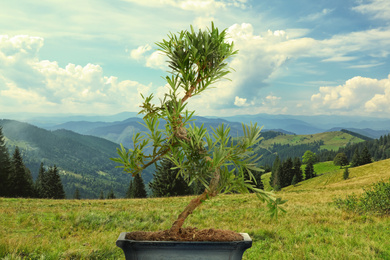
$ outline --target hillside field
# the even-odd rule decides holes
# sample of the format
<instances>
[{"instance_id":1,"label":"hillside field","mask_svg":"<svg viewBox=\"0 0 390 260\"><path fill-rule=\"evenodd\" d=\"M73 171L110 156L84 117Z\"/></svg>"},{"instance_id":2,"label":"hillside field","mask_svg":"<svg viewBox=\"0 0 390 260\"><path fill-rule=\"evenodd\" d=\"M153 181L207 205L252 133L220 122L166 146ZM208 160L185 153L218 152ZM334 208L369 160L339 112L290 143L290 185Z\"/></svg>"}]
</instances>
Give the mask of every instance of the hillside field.
<instances>
[{"instance_id":1,"label":"hillside field","mask_svg":"<svg viewBox=\"0 0 390 260\"><path fill-rule=\"evenodd\" d=\"M325 132L316 134L308 135L279 135L274 138L261 141L260 147L266 148L270 148L274 143L284 145L288 144L293 146L296 145L308 144L310 143L323 141L323 144L319 147L322 149L329 150L333 150L337 151L340 147L344 147L348 144L352 144L357 143L365 141L364 140L347 133L339 131L335 131L333 132Z\"/></svg>"},{"instance_id":2,"label":"hillside field","mask_svg":"<svg viewBox=\"0 0 390 260\"><path fill-rule=\"evenodd\" d=\"M390 180L390 159L350 169L350 179L342 180L343 170L335 170L312 179L299 183L296 187L288 186L275 195L289 201L285 205L287 213L280 216L278 220L270 220L265 207L253 194L237 195L222 195L205 203L187 220L186 225L201 228L218 228L250 233L254 245L244 254L244 259L390 259L390 216L360 215L340 210L333 205L333 199L337 197L345 198L349 193L361 194L364 188L369 188L374 182ZM13 199L0 198L0 259L124 259L123 253L114 244L120 232L138 230L157 230L169 228L176 216L192 197L177 197L173 198L98 200L61 200Z\"/></svg>"}]
</instances>

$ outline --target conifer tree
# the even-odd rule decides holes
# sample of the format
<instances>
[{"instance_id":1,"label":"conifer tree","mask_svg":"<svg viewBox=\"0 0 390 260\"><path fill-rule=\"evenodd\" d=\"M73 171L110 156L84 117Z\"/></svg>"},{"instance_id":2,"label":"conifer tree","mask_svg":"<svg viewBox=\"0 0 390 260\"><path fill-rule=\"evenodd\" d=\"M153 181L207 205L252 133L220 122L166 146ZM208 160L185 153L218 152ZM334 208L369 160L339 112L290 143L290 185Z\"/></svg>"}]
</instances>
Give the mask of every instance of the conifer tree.
<instances>
[{"instance_id":1,"label":"conifer tree","mask_svg":"<svg viewBox=\"0 0 390 260\"><path fill-rule=\"evenodd\" d=\"M294 175L292 180L291 185L295 186L297 183L297 177L298 176Z\"/></svg>"},{"instance_id":2,"label":"conifer tree","mask_svg":"<svg viewBox=\"0 0 390 260\"><path fill-rule=\"evenodd\" d=\"M278 185L280 186L280 178L279 173L281 169L280 165L281 163L279 157L280 156L277 156L273 164L272 169L270 180L270 186L274 188Z\"/></svg>"},{"instance_id":3,"label":"conifer tree","mask_svg":"<svg viewBox=\"0 0 390 260\"><path fill-rule=\"evenodd\" d=\"M314 168L313 164L311 163L313 162L308 162L305 168L305 172L304 170L305 176L305 180L311 179L311 178L315 177Z\"/></svg>"},{"instance_id":4,"label":"conifer tree","mask_svg":"<svg viewBox=\"0 0 390 260\"><path fill-rule=\"evenodd\" d=\"M294 175L296 179L295 180L295 184L301 182L303 179L303 175L301 167L302 165L301 161L299 157L296 157L294 160L293 165L293 169Z\"/></svg>"},{"instance_id":5,"label":"conifer tree","mask_svg":"<svg viewBox=\"0 0 390 260\"><path fill-rule=\"evenodd\" d=\"M114 193L113 189L111 189L107 196L107 199L115 199L116 197Z\"/></svg>"},{"instance_id":6,"label":"conifer tree","mask_svg":"<svg viewBox=\"0 0 390 260\"><path fill-rule=\"evenodd\" d=\"M46 182L45 184L46 178L46 171L45 171L43 162L41 162L37 179L36 178L35 187L36 197L41 198L46 198Z\"/></svg>"},{"instance_id":7,"label":"conifer tree","mask_svg":"<svg viewBox=\"0 0 390 260\"><path fill-rule=\"evenodd\" d=\"M61 180L58 170L58 169L55 164L52 168L51 166L45 176L46 177L44 181L45 185L45 194L46 198L59 199L63 199L65 198L65 194Z\"/></svg>"},{"instance_id":8,"label":"conifer tree","mask_svg":"<svg viewBox=\"0 0 390 260\"><path fill-rule=\"evenodd\" d=\"M99 199L104 199L104 194L102 190L100 193Z\"/></svg>"},{"instance_id":9,"label":"conifer tree","mask_svg":"<svg viewBox=\"0 0 390 260\"><path fill-rule=\"evenodd\" d=\"M191 190L187 183L181 175L178 176L178 169L172 169L176 165L168 159L163 159L160 165L158 165L152 181L148 183L154 197L182 196L191 194Z\"/></svg>"},{"instance_id":10,"label":"conifer tree","mask_svg":"<svg viewBox=\"0 0 390 260\"><path fill-rule=\"evenodd\" d=\"M351 167L356 167L361 165L361 158L358 147L356 147L356 148L353 155L351 162Z\"/></svg>"},{"instance_id":11,"label":"conifer tree","mask_svg":"<svg viewBox=\"0 0 390 260\"><path fill-rule=\"evenodd\" d=\"M128 189L126 193L126 198L134 198L134 184L133 179L131 179L129 185Z\"/></svg>"},{"instance_id":12,"label":"conifer tree","mask_svg":"<svg viewBox=\"0 0 390 260\"><path fill-rule=\"evenodd\" d=\"M10 175L9 181L10 195L13 197L33 197L33 182L32 178L31 173L25 166L21 155L18 147L16 147L12 158L13 170Z\"/></svg>"},{"instance_id":13,"label":"conifer tree","mask_svg":"<svg viewBox=\"0 0 390 260\"><path fill-rule=\"evenodd\" d=\"M2 127L0 127L0 197L3 196L9 196L9 178L12 171L12 167L11 160L9 155L8 150L5 144L5 139L2 132Z\"/></svg>"},{"instance_id":14,"label":"conifer tree","mask_svg":"<svg viewBox=\"0 0 390 260\"><path fill-rule=\"evenodd\" d=\"M282 188L291 185L292 180L294 175L293 166L293 162L291 158L289 157L287 160L282 163L282 171L280 175L281 177L280 184Z\"/></svg>"},{"instance_id":15,"label":"conifer tree","mask_svg":"<svg viewBox=\"0 0 390 260\"><path fill-rule=\"evenodd\" d=\"M343 174L343 179L345 180L349 178L349 172L348 167L346 167Z\"/></svg>"},{"instance_id":16,"label":"conifer tree","mask_svg":"<svg viewBox=\"0 0 390 260\"><path fill-rule=\"evenodd\" d=\"M367 164L372 163L371 155L370 154L368 150L367 146L365 146L362 151L360 158L360 165L364 165Z\"/></svg>"},{"instance_id":17,"label":"conifer tree","mask_svg":"<svg viewBox=\"0 0 390 260\"><path fill-rule=\"evenodd\" d=\"M145 198L147 197L147 193L146 192L144 183L142 178L140 174L139 174L134 177L133 186L134 198Z\"/></svg>"},{"instance_id":18,"label":"conifer tree","mask_svg":"<svg viewBox=\"0 0 390 260\"><path fill-rule=\"evenodd\" d=\"M76 188L73 198L75 199L79 199L77 200L81 199L80 192L78 188Z\"/></svg>"}]
</instances>

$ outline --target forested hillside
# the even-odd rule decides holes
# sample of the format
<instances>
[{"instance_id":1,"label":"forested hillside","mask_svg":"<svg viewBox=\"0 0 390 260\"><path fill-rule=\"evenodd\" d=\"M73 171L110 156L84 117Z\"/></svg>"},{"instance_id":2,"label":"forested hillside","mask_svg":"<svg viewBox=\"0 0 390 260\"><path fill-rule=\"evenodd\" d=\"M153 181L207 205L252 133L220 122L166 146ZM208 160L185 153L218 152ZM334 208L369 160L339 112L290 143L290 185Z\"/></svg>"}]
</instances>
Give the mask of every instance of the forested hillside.
<instances>
[{"instance_id":1,"label":"forested hillside","mask_svg":"<svg viewBox=\"0 0 390 260\"><path fill-rule=\"evenodd\" d=\"M47 166L56 165L59 169L61 177L67 197L71 198L78 187L82 198L98 198L101 192L106 194L112 189L118 197L124 197L126 191L130 180L129 176L123 173L121 169L114 168L118 165L109 159L117 156L116 151L118 145L105 139L91 136L82 135L66 130L48 131L29 124L11 120L0 120L0 126L2 126L8 149L12 152L17 145L21 151L25 165L30 169L34 179L37 177L41 161ZM152 175L151 171L143 175L145 181L149 181Z\"/></svg>"},{"instance_id":2,"label":"forested hillside","mask_svg":"<svg viewBox=\"0 0 390 260\"><path fill-rule=\"evenodd\" d=\"M30 170L35 180L37 176L41 161L46 167L57 166L63 183L67 198L72 198L77 188L82 198L97 198L101 196L101 191L106 196L112 189L116 197L125 197L131 177L123 173L121 169L116 168L117 164L109 159L117 156L116 151L119 145L106 139L87 135L83 135L67 130L60 129L52 131L45 130L29 124L11 120L0 120L0 126L2 126L8 149L12 152L17 145L19 147L25 164ZM282 160L289 158L302 157L305 152L309 150L317 154L320 161L332 160L338 152L345 152L350 161L356 148L361 150L366 146L375 161L390 157L390 136L385 136L378 139L371 140L349 131L342 131L328 132L311 135L300 135L286 134L274 131L263 131L261 134L264 139L256 150L256 154L263 155L259 163L263 166L272 165L277 155ZM153 165L142 174L145 184L149 183L155 170ZM231 135L235 138L241 134L240 124L233 124ZM215 124L214 120L200 118L197 124L203 123L209 127ZM140 131L143 126L133 119L134 126L138 127L131 132ZM124 125L120 124L116 126L117 134L123 134ZM130 139L133 134L129 132L125 138ZM114 127L110 124L111 133ZM93 129L98 132L99 127ZM103 128L101 133L106 133ZM75 122L73 127L77 127Z\"/></svg>"},{"instance_id":3,"label":"forested hillside","mask_svg":"<svg viewBox=\"0 0 390 260\"><path fill-rule=\"evenodd\" d=\"M338 131L333 132L327 132L311 135L289 135L280 133L270 138L266 132L262 134L264 139L256 150L257 154L262 155L262 157L258 164L263 165L272 165L277 156L279 156L280 160L284 160L290 157L293 158L297 157L301 158L306 151L309 150L317 154L323 153L323 154L328 157L323 160L332 160L335 155L332 151L336 151L340 148L359 143L364 142L364 140L349 133ZM331 151L330 156L326 155L326 151Z\"/></svg>"}]
</instances>

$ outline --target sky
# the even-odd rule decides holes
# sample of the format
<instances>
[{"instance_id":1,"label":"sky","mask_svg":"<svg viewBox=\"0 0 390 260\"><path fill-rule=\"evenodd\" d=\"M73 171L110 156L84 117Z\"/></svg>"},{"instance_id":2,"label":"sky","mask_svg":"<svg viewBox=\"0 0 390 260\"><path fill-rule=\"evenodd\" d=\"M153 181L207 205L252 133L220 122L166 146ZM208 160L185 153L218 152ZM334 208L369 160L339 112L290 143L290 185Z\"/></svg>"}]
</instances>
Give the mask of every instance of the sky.
<instances>
[{"instance_id":1,"label":"sky","mask_svg":"<svg viewBox=\"0 0 390 260\"><path fill-rule=\"evenodd\" d=\"M14 0L0 2L0 114L11 113L44 113L112 115L125 111L138 112L142 100L140 94L148 95L155 92L157 105L167 89L164 79L168 72L165 58L157 49L156 42L166 39L168 34L190 29L190 25L202 30L210 26L212 20L219 29L226 29L238 52L229 62L234 71L225 80L215 83L213 89L189 100L189 108L202 116L227 116L244 114L333 115L352 115L390 118L390 1L386 0L265 0L261 1L239 0L76 0L42 1Z\"/></svg>"}]
</instances>

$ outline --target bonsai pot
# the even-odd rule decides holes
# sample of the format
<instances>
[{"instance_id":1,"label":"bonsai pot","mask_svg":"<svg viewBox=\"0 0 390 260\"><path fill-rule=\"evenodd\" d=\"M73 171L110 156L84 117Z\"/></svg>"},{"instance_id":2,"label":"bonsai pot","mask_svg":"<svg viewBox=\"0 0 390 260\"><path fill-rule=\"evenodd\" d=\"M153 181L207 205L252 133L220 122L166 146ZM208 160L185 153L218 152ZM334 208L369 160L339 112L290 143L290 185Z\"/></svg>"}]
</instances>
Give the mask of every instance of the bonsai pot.
<instances>
[{"instance_id":1,"label":"bonsai pot","mask_svg":"<svg viewBox=\"0 0 390 260\"><path fill-rule=\"evenodd\" d=\"M121 248L124 252L126 260L166 260L177 259L175 260L184 259L189 260L193 259L200 260L240 260L245 250L252 246L252 241L247 233L239 233L243 236L244 240L240 241L222 242L196 241L147 241L129 240L125 238L127 233L123 231L116 242L116 245Z\"/></svg>"}]
</instances>

